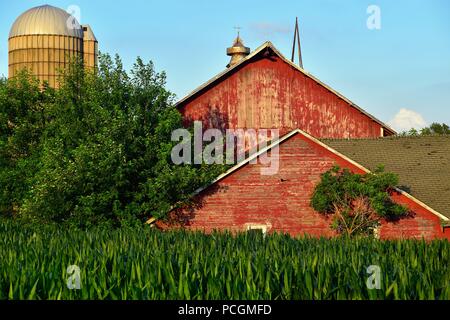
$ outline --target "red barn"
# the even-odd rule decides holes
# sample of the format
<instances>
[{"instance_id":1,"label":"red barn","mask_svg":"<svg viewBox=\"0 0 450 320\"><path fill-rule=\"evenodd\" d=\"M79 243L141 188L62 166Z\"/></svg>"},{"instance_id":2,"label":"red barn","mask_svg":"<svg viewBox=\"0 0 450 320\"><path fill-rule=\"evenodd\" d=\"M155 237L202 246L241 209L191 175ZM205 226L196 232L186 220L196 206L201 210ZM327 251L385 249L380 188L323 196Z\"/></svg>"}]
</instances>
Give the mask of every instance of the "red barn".
<instances>
[{"instance_id":1,"label":"red barn","mask_svg":"<svg viewBox=\"0 0 450 320\"><path fill-rule=\"evenodd\" d=\"M177 209L172 212L183 219L186 228L208 232L217 229L227 229L233 231L243 231L251 229L261 229L265 232L286 232L292 235L334 236L329 218L314 211L310 205L310 199L315 186L320 180L320 175L336 164L357 173L365 173L382 163L387 170L399 174L401 186L392 194L393 201L406 205L412 212L408 217L395 222L383 221L377 232L381 238L450 238L450 137L386 137L396 134L392 129L284 57L271 43L267 42L250 54L239 37L228 51L232 58L230 64L226 70L204 84L176 104L188 125L199 119L206 128L233 129L280 129L282 137L267 148L270 152L276 147L279 151L279 167L277 173L272 175L261 175L261 164L250 164L251 160L259 158L264 150L239 163L208 186L195 193L193 206ZM161 227L168 226L158 220L157 225Z\"/></svg>"},{"instance_id":2,"label":"red barn","mask_svg":"<svg viewBox=\"0 0 450 320\"><path fill-rule=\"evenodd\" d=\"M239 60L224 71L201 86L177 103L178 108L184 117L187 126L194 120L202 120L205 127L242 129L279 128L281 135L299 128L316 137L341 138L377 137L392 135L395 131L328 86L285 58L270 42L266 42L251 54Z\"/></svg>"},{"instance_id":3,"label":"red barn","mask_svg":"<svg viewBox=\"0 0 450 320\"><path fill-rule=\"evenodd\" d=\"M410 211L409 216L394 222L382 221L378 233L381 238L423 238L427 239L442 238L450 239L450 189L447 184L450 179L450 136L436 137L420 137L343 140L339 139L320 141L301 130L297 129L267 147L270 151L274 146L279 146L279 169L275 175L261 175L261 164L250 164L251 157L235 166L219 177L210 185L196 193L193 200L195 205L175 210L177 217L184 220L183 224L186 228L208 232L223 229L234 231L245 231L251 229L262 229L265 233L274 231L298 235L331 236L335 234L330 227L330 219L311 208L310 199L315 186L320 180L320 175L336 165L361 174L369 172L368 166L374 168L382 162L389 171L399 172L402 189L398 188L392 195L393 200L408 207ZM337 150L338 149L362 161L357 162ZM260 156L264 149L252 157Z\"/></svg>"}]
</instances>

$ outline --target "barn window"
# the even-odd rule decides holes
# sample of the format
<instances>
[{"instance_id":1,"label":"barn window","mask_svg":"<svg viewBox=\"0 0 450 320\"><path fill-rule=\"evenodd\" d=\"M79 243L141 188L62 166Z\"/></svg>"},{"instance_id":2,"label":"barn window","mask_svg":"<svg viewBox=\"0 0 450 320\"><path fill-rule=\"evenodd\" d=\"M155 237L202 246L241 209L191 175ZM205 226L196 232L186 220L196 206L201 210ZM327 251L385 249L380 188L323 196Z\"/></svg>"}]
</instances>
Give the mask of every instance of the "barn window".
<instances>
[{"instance_id":1,"label":"barn window","mask_svg":"<svg viewBox=\"0 0 450 320\"><path fill-rule=\"evenodd\" d=\"M261 234L264 236L266 235L267 231L267 225L263 224L247 224L247 226L246 230L248 233L257 234Z\"/></svg>"}]
</instances>

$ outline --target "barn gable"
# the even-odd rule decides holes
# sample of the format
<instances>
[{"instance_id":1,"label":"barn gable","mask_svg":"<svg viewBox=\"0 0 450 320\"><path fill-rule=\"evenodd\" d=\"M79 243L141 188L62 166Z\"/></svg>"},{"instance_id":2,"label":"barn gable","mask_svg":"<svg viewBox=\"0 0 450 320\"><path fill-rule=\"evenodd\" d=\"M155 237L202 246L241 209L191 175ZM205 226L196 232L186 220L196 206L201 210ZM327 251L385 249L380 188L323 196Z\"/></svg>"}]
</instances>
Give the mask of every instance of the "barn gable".
<instances>
[{"instance_id":1,"label":"barn gable","mask_svg":"<svg viewBox=\"0 0 450 320\"><path fill-rule=\"evenodd\" d=\"M283 134L299 128L317 137L331 138L375 137L394 134L394 130L368 113L351 101L284 57L270 42L266 42L252 53L232 66L205 83L177 103L177 107L183 115L187 125L194 120L202 120L205 126L219 128L279 128Z\"/></svg>"},{"instance_id":2,"label":"barn gable","mask_svg":"<svg viewBox=\"0 0 450 320\"><path fill-rule=\"evenodd\" d=\"M307 234L317 236L331 236L335 234L329 227L331 221L326 217L314 211L310 206L310 198L315 186L320 180L320 175L336 164L358 173L369 172L366 168L304 132L300 130L294 130L267 148L268 150L279 145L280 163L278 173L272 176L260 175L261 164L249 164L250 158L234 167L219 177L210 185L197 191L193 198L193 206L172 211L184 219L187 228L209 232L215 229L225 229L233 231L244 231L250 228L265 228L268 232L277 231L296 235ZM384 221L380 228L380 237L385 238L413 237L430 239L444 237L450 238L450 231L442 228L442 221L449 221L447 217L426 205L404 191L399 189L392 194L395 201L405 205L413 212L413 216L394 223ZM258 157L264 150L253 156Z\"/></svg>"}]
</instances>

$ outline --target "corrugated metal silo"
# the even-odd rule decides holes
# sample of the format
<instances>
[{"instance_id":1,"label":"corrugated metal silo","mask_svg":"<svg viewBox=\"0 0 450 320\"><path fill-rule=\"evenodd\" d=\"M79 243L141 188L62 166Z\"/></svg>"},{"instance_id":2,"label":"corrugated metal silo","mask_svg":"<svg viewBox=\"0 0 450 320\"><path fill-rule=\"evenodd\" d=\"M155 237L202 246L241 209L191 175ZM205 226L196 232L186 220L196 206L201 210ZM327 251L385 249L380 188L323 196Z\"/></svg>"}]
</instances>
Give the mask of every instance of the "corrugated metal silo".
<instances>
[{"instance_id":1,"label":"corrugated metal silo","mask_svg":"<svg viewBox=\"0 0 450 320\"><path fill-rule=\"evenodd\" d=\"M95 70L97 67L98 45L97 40L92 30L89 25L83 25L83 58L85 67L91 69Z\"/></svg>"},{"instance_id":2,"label":"corrugated metal silo","mask_svg":"<svg viewBox=\"0 0 450 320\"><path fill-rule=\"evenodd\" d=\"M30 70L40 81L47 81L51 87L58 87L59 70L67 68L74 57L79 57L83 58L84 46L84 32L82 27L73 16L61 9L47 5L31 8L18 17L11 28L8 41L9 49L9 78L14 77L21 69L26 68ZM96 53L94 59L94 66L96 63ZM96 52L96 50L91 50L89 52ZM94 47L96 49L96 39Z\"/></svg>"}]
</instances>

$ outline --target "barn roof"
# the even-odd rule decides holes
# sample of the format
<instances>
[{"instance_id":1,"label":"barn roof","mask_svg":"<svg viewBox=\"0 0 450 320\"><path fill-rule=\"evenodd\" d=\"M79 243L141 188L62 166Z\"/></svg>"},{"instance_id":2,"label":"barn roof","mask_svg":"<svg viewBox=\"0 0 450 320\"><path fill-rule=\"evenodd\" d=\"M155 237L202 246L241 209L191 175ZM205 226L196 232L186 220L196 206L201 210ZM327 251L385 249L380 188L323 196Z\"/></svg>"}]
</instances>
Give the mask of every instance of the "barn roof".
<instances>
[{"instance_id":1,"label":"barn roof","mask_svg":"<svg viewBox=\"0 0 450 320\"><path fill-rule=\"evenodd\" d=\"M442 136L398 137L397 136L372 139L325 139L319 140L300 129L295 129L231 168L219 176L208 185L196 190L193 195L197 195L211 186L237 171L257 157L294 136L300 134L357 167L366 172L373 171L380 163L385 166L386 171L398 174L400 179L400 185L397 191L417 204L437 216L447 224L450 220L450 135Z\"/></svg>"},{"instance_id":2,"label":"barn roof","mask_svg":"<svg viewBox=\"0 0 450 320\"><path fill-rule=\"evenodd\" d=\"M449 218L450 218L450 135L442 135L438 136L412 136L404 137L398 136L373 139L323 139L322 142L357 162L370 170L374 170L380 164L384 165L386 171L395 173L399 175L399 188L403 190Z\"/></svg>"},{"instance_id":3,"label":"barn roof","mask_svg":"<svg viewBox=\"0 0 450 320\"><path fill-rule=\"evenodd\" d=\"M305 70L289 60L280 53L270 41L267 41L247 56L234 65L226 69L198 87L193 91L184 97L175 104L177 108L181 106L187 101L208 89L224 78L226 76L239 68L246 63L268 50L272 52L282 60L297 70L337 96L346 102L351 106L367 116L382 126L387 131L395 135L395 130L375 117L341 94L321 81Z\"/></svg>"}]
</instances>

